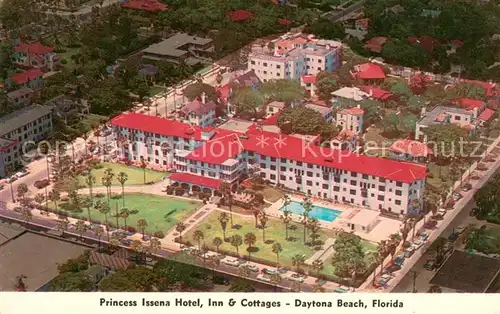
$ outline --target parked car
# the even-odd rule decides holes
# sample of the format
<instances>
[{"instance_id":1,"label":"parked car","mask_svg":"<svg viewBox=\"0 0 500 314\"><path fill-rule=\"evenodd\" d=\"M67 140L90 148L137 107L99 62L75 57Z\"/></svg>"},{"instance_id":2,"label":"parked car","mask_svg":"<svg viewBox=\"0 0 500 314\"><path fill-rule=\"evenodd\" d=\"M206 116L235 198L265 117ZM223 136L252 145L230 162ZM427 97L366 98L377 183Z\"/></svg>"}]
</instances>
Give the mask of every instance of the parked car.
<instances>
[{"instance_id":1,"label":"parked car","mask_svg":"<svg viewBox=\"0 0 500 314\"><path fill-rule=\"evenodd\" d=\"M416 240L418 241L416 241L411 245L416 249L414 250L418 250L424 243L424 242L420 240Z\"/></svg>"},{"instance_id":2,"label":"parked car","mask_svg":"<svg viewBox=\"0 0 500 314\"><path fill-rule=\"evenodd\" d=\"M255 277L259 280L266 282L271 282L271 278L268 276L264 274L260 274Z\"/></svg>"},{"instance_id":3,"label":"parked car","mask_svg":"<svg viewBox=\"0 0 500 314\"><path fill-rule=\"evenodd\" d=\"M300 274L295 273L293 274L292 274L288 277L286 278L289 280L299 282L301 283L305 281L306 277L305 276Z\"/></svg>"},{"instance_id":4,"label":"parked car","mask_svg":"<svg viewBox=\"0 0 500 314\"><path fill-rule=\"evenodd\" d=\"M455 202L456 202L462 198L463 196L459 193L453 193L452 198Z\"/></svg>"},{"instance_id":5,"label":"parked car","mask_svg":"<svg viewBox=\"0 0 500 314\"><path fill-rule=\"evenodd\" d=\"M461 225L457 227L453 230L460 235L461 234L466 231L466 229L469 227L465 225Z\"/></svg>"},{"instance_id":6,"label":"parked car","mask_svg":"<svg viewBox=\"0 0 500 314\"><path fill-rule=\"evenodd\" d=\"M457 238L458 238L459 234L455 232L452 232L448 237L448 241L454 242Z\"/></svg>"},{"instance_id":7,"label":"parked car","mask_svg":"<svg viewBox=\"0 0 500 314\"><path fill-rule=\"evenodd\" d=\"M405 257L407 258L411 257L414 253L415 252L415 248L413 246L409 246L411 247L406 248L404 252L405 253Z\"/></svg>"},{"instance_id":8,"label":"parked car","mask_svg":"<svg viewBox=\"0 0 500 314\"><path fill-rule=\"evenodd\" d=\"M439 214L443 217L445 216L447 211L445 210L447 209L442 208L438 210L438 214Z\"/></svg>"},{"instance_id":9,"label":"parked car","mask_svg":"<svg viewBox=\"0 0 500 314\"><path fill-rule=\"evenodd\" d=\"M423 267L425 268L423 269L429 270L431 271L435 269L436 264L436 260L434 259L430 259L428 260L427 260Z\"/></svg>"},{"instance_id":10,"label":"parked car","mask_svg":"<svg viewBox=\"0 0 500 314\"><path fill-rule=\"evenodd\" d=\"M241 263L239 259L235 258L227 258L223 260L223 263L230 266L236 267L240 266Z\"/></svg>"},{"instance_id":11,"label":"parked car","mask_svg":"<svg viewBox=\"0 0 500 314\"><path fill-rule=\"evenodd\" d=\"M435 220L431 220L427 221L424 225L424 228L428 229L432 229L436 227L437 223L437 221Z\"/></svg>"},{"instance_id":12,"label":"parked car","mask_svg":"<svg viewBox=\"0 0 500 314\"><path fill-rule=\"evenodd\" d=\"M400 266L402 266L404 262L405 258L405 254L401 254L395 258L393 262L393 264Z\"/></svg>"},{"instance_id":13,"label":"parked car","mask_svg":"<svg viewBox=\"0 0 500 314\"><path fill-rule=\"evenodd\" d=\"M12 176L6 179L7 184L8 183L12 183L16 181L18 179L16 175L12 175Z\"/></svg>"},{"instance_id":14,"label":"parked car","mask_svg":"<svg viewBox=\"0 0 500 314\"><path fill-rule=\"evenodd\" d=\"M273 275L277 273L279 273L279 272L273 269L268 268L264 268L260 271L264 274L269 275Z\"/></svg>"},{"instance_id":15,"label":"parked car","mask_svg":"<svg viewBox=\"0 0 500 314\"><path fill-rule=\"evenodd\" d=\"M425 233L421 233L419 236L419 240L421 241L425 241L429 238L429 234L424 232Z\"/></svg>"},{"instance_id":16,"label":"parked car","mask_svg":"<svg viewBox=\"0 0 500 314\"><path fill-rule=\"evenodd\" d=\"M258 266L254 265L256 264L248 263L249 262L242 264L241 263L240 267L244 267L248 269L253 272L258 272L259 270Z\"/></svg>"},{"instance_id":17,"label":"parked car","mask_svg":"<svg viewBox=\"0 0 500 314\"><path fill-rule=\"evenodd\" d=\"M47 179L42 179L44 180L39 180L34 182L34 186L39 189L40 189L44 188L50 184L50 181Z\"/></svg>"},{"instance_id":18,"label":"parked car","mask_svg":"<svg viewBox=\"0 0 500 314\"><path fill-rule=\"evenodd\" d=\"M380 284L378 285L383 285L388 284L386 283L392 279L392 278L389 274L385 274L383 275L382 275L378 282Z\"/></svg>"},{"instance_id":19,"label":"parked car","mask_svg":"<svg viewBox=\"0 0 500 314\"><path fill-rule=\"evenodd\" d=\"M472 185L470 183L466 183L462 185L462 191L466 192L472 189Z\"/></svg>"}]
</instances>

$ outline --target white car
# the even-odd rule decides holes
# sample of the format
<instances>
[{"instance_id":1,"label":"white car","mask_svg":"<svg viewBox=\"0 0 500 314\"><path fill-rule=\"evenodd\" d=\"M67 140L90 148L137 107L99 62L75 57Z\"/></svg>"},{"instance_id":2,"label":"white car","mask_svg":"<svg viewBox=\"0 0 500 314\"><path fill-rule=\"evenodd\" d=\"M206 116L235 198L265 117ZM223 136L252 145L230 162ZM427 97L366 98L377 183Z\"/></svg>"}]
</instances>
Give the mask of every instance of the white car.
<instances>
[{"instance_id":1,"label":"white car","mask_svg":"<svg viewBox=\"0 0 500 314\"><path fill-rule=\"evenodd\" d=\"M467 228L467 226L463 225L461 225L459 226L454 229L455 233L462 234Z\"/></svg>"},{"instance_id":2,"label":"white car","mask_svg":"<svg viewBox=\"0 0 500 314\"><path fill-rule=\"evenodd\" d=\"M259 274L256 278L259 280L266 282L271 282L271 278L268 276L263 274Z\"/></svg>"},{"instance_id":3,"label":"white car","mask_svg":"<svg viewBox=\"0 0 500 314\"><path fill-rule=\"evenodd\" d=\"M161 188L161 192L167 192L167 186L162 186Z\"/></svg>"},{"instance_id":4,"label":"white car","mask_svg":"<svg viewBox=\"0 0 500 314\"><path fill-rule=\"evenodd\" d=\"M257 266L254 264L249 263L245 263L245 264L240 265L240 267L244 267L249 269L250 271L254 272L258 272L259 270L258 266Z\"/></svg>"},{"instance_id":5,"label":"white car","mask_svg":"<svg viewBox=\"0 0 500 314\"><path fill-rule=\"evenodd\" d=\"M223 260L223 263L227 265L235 267L239 267L241 263L237 258L227 258Z\"/></svg>"},{"instance_id":6,"label":"white car","mask_svg":"<svg viewBox=\"0 0 500 314\"><path fill-rule=\"evenodd\" d=\"M17 180L18 179L16 175L12 175L12 176L6 179L6 183L11 183Z\"/></svg>"},{"instance_id":7,"label":"white car","mask_svg":"<svg viewBox=\"0 0 500 314\"><path fill-rule=\"evenodd\" d=\"M288 277L286 278L289 280L299 282L301 283L305 281L306 277L302 275L295 273L293 274L292 274Z\"/></svg>"},{"instance_id":8,"label":"white car","mask_svg":"<svg viewBox=\"0 0 500 314\"><path fill-rule=\"evenodd\" d=\"M18 178L20 178L25 176L29 174L29 172L27 171L25 172L18 172L14 175Z\"/></svg>"},{"instance_id":9,"label":"white car","mask_svg":"<svg viewBox=\"0 0 500 314\"><path fill-rule=\"evenodd\" d=\"M424 243L423 241L419 240L415 241L413 244L413 248L414 246L415 250L418 250Z\"/></svg>"},{"instance_id":10,"label":"white car","mask_svg":"<svg viewBox=\"0 0 500 314\"><path fill-rule=\"evenodd\" d=\"M443 217L444 217L447 211L446 210L446 209L441 208L440 210L439 208L438 214L439 214Z\"/></svg>"}]
</instances>

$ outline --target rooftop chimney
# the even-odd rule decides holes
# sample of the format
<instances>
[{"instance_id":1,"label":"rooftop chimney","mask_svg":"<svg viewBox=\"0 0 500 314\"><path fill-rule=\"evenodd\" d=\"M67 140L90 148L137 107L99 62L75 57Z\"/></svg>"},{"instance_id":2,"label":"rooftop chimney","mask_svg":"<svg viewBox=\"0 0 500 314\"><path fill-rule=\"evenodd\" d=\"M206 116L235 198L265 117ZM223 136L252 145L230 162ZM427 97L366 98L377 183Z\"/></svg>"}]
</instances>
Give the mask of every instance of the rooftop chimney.
<instances>
[{"instance_id":1,"label":"rooftop chimney","mask_svg":"<svg viewBox=\"0 0 500 314\"><path fill-rule=\"evenodd\" d=\"M201 95L201 100L204 105L206 102L206 94L203 92Z\"/></svg>"},{"instance_id":2,"label":"rooftop chimney","mask_svg":"<svg viewBox=\"0 0 500 314\"><path fill-rule=\"evenodd\" d=\"M361 107L359 103L357 106L358 109L361 109Z\"/></svg>"}]
</instances>

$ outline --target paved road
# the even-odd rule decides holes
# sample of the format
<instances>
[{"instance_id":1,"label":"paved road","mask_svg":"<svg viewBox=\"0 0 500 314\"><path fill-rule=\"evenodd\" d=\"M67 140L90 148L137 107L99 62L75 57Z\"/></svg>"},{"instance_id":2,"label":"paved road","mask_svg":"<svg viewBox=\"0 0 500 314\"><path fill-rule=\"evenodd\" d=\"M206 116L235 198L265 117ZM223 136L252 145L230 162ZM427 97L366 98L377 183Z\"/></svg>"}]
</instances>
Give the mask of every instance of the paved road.
<instances>
[{"instance_id":1,"label":"paved road","mask_svg":"<svg viewBox=\"0 0 500 314\"><path fill-rule=\"evenodd\" d=\"M49 219L44 219L34 215L29 223L29 227L38 229L51 230L55 230L57 225L56 221ZM21 215L19 213L5 209L4 204L0 202L0 219L19 223L26 226L22 219ZM237 267L232 267L221 263L216 272L234 277L239 277L239 272ZM89 244L98 243L98 237L90 231L88 231L83 234L83 238L85 238L85 242ZM159 257L168 258L174 254L175 252L163 249L154 254ZM291 290L292 284L290 281L283 279L278 287L285 290ZM70 236L75 238L79 238L79 233L78 235L72 226L65 233ZM266 283L256 279L258 273L252 273L248 279L265 285ZM312 287L303 283L301 286L301 291L306 292L312 292ZM107 244L105 235L101 241L102 243ZM121 247L128 248L126 245Z\"/></svg>"},{"instance_id":2,"label":"paved road","mask_svg":"<svg viewBox=\"0 0 500 314\"><path fill-rule=\"evenodd\" d=\"M361 0L340 11L336 11L328 12L322 15L329 18L333 21L335 22L340 20L346 16L356 11L361 9L366 1L367 0Z\"/></svg>"}]
</instances>

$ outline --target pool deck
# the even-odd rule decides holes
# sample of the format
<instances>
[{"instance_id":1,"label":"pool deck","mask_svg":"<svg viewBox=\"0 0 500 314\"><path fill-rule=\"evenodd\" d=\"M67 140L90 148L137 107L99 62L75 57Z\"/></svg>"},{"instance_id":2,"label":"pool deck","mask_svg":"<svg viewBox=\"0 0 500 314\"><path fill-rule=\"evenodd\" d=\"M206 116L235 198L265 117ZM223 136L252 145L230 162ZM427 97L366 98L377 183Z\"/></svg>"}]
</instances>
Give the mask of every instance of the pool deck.
<instances>
[{"instance_id":1,"label":"pool deck","mask_svg":"<svg viewBox=\"0 0 500 314\"><path fill-rule=\"evenodd\" d=\"M346 223L351 219L360 211L371 211L373 210L339 203L334 204L326 201L313 198L311 200L314 206L323 207L342 212L336 219L331 222L322 220L318 220L321 227L326 229L335 230L343 230L347 232L351 232L351 230L347 228ZM401 221L379 216L377 219L378 221L374 228L368 233L355 231L354 233L358 235L365 240L378 243L382 240L388 239L391 234L398 232L401 226ZM284 204L284 199L280 199L265 210L267 214L273 217L279 218L283 215L281 209ZM300 223L302 220L302 215L291 213L292 220ZM301 203L304 199L295 195L289 195L291 201Z\"/></svg>"}]
</instances>

